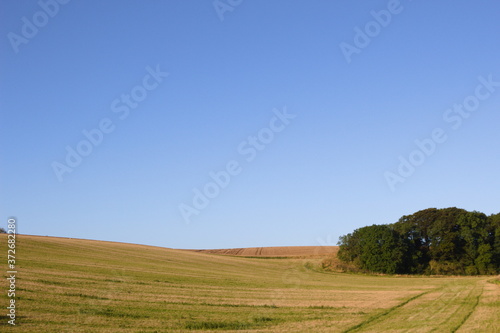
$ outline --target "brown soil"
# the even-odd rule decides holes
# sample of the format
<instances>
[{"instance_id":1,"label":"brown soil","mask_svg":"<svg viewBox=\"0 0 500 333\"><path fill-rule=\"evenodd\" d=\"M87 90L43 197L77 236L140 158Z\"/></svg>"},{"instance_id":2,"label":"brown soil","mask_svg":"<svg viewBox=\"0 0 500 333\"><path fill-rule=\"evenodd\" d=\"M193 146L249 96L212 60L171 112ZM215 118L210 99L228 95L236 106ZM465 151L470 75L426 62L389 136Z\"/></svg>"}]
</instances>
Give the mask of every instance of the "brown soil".
<instances>
[{"instance_id":1,"label":"brown soil","mask_svg":"<svg viewBox=\"0 0 500 333\"><path fill-rule=\"evenodd\" d=\"M202 250L190 250L188 251L203 252L201 253L216 254L237 256L256 257L325 257L336 253L338 250L338 246L291 246L287 247L264 247L242 248L224 249Z\"/></svg>"}]
</instances>

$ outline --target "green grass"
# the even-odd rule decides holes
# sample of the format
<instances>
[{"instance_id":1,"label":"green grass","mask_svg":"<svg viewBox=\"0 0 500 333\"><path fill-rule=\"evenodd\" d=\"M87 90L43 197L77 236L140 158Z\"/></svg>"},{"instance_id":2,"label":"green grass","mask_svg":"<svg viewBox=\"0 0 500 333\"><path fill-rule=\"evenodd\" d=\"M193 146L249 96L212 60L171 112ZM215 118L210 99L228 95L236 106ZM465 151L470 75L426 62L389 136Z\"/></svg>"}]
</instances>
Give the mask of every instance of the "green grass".
<instances>
[{"instance_id":1,"label":"green grass","mask_svg":"<svg viewBox=\"0 0 500 333\"><path fill-rule=\"evenodd\" d=\"M321 259L265 259L215 255L128 244L33 236L19 236L17 240L17 328L9 327L6 316L1 318L0 331L39 332L317 332L468 332L494 332L500 321L500 285L486 282L492 277L400 277L329 273L319 270ZM3 234L0 238L0 259L6 263L6 239ZM6 293L2 292L0 306L6 306L8 301Z\"/></svg>"}]
</instances>

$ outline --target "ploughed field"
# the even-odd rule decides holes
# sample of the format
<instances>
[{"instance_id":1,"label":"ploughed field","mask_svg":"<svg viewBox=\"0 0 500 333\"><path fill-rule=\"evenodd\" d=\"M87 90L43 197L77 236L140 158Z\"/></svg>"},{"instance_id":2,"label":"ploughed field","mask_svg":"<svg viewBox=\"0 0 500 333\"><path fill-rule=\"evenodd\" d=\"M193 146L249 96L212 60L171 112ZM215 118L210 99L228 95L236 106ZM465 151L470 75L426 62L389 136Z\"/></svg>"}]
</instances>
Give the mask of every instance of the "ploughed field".
<instances>
[{"instance_id":1,"label":"ploughed field","mask_svg":"<svg viewBox=\"0 0 500 333\"><path fill-rule=\"evenodd\" d=\"M203 250L189 250L192 251L210 254L217 254L252 257L292 257L307 258L324 257L330 255L335 255L338 251L338 246L291 246L289 247L261 247L241 248L225 249Z\"/></svg>"},{"instance_id":2,"label":"ploughed field","mask_svg":"<svg viewBox=\"0 0 500 333\"><path fill-rule=\"evenodd\" d=\"M262 258L253 252L246 257L118 243L73 239L19 235L16 244L17 276L16 287L17 327L7 327L7 317L2 316L0 331L45 332L337 332L500 332L500 285L491 283L494 277L426 277L376 276L331 273L322 271L318 254L301 254L296 258L271 258L283 256L274 252ZM1 261L7 263L7 238L0 234ZM7 292L0 295L0 304L8 305Z\"/></svg>"}]
</instances>

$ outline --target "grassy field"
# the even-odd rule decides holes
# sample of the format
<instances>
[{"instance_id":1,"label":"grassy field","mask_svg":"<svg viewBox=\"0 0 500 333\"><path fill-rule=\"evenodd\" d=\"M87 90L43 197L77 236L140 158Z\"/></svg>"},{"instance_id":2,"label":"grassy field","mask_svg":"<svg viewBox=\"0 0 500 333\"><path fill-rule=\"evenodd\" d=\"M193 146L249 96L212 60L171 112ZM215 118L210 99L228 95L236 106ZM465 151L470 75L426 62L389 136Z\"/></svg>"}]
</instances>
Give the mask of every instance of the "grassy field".
<instances>
[{"instance_id":1,"label":"grassy field","mask_svg":"<svg viewBox=\"0 0 500 333\"><path fill-rule=\"evenodd\" d=\"M404 277L372 276L326 273L319 269L321 259L276 259L236 257L119 243L34 236L19 236L17 240L18 273L17 288L17 327L7 327L7 317L3 316L0 331L39 332L211 332L215 331L266 332L500 332L500 285L487 282L495 277ZM7 237L1 235L0 256L6 270ZM7 292L1 292L0 302L7 306Z\"/></svg>"}]
</instances>

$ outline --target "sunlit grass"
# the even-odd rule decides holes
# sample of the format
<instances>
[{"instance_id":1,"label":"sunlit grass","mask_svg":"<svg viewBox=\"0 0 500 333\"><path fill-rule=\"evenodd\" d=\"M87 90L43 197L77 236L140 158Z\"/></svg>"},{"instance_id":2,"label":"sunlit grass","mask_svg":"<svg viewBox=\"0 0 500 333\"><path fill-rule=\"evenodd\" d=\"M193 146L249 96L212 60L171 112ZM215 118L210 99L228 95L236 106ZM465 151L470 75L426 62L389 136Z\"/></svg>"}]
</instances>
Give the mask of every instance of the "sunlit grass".
<instances>
[{"instance_id":1,"label":"sunlit grass","mask_svg":"<svg viewBox=\"0 0 500 333\"><path fill-rule=\"evenodd\" d=\"M286 332L309 332L378 331L382 328L409 331L471 331L494 332L493 328L500 322L499 285L485 282L492 277L402 277L343 274L323 272L320 268L321 259L269 259L233 257L128 244L71 239L30 236L20 236L17 243L18 253L18 279L17 283L18 325L25 332L205 332L209 331ZM6 239L2 235L0 248L6 249ZM8 302L7 293L2 293L1 302ZM7 320L5 316L0 328L4 332ZM0 258L5 262L7 252L2 250Z\"/></svg>"}]
</instances>

